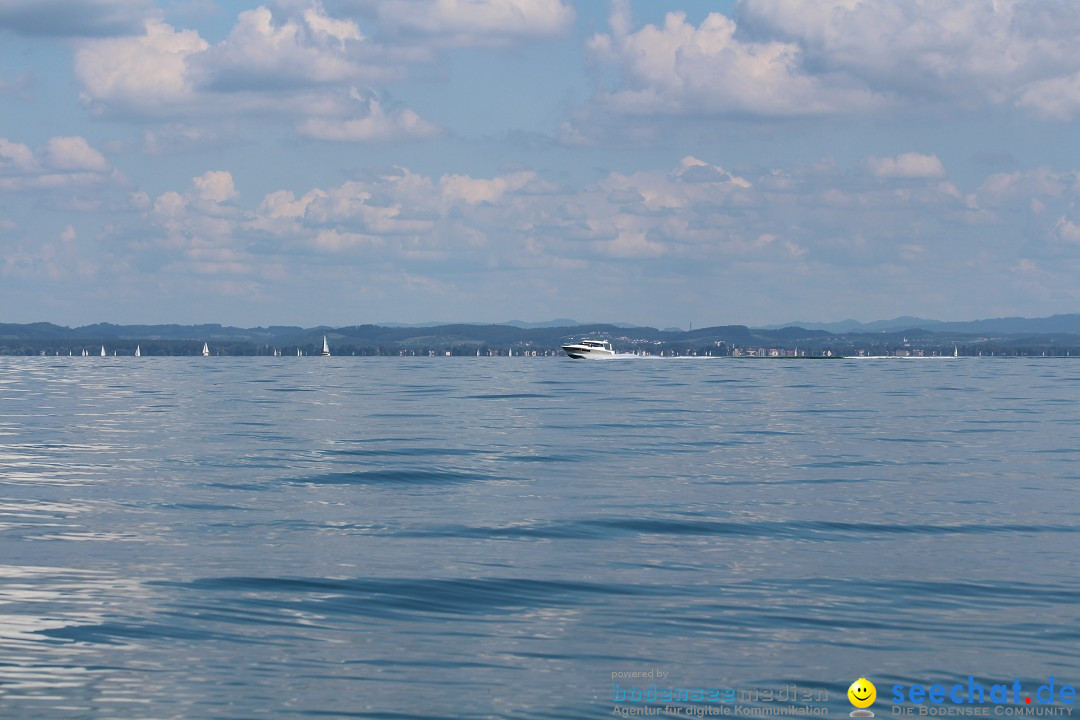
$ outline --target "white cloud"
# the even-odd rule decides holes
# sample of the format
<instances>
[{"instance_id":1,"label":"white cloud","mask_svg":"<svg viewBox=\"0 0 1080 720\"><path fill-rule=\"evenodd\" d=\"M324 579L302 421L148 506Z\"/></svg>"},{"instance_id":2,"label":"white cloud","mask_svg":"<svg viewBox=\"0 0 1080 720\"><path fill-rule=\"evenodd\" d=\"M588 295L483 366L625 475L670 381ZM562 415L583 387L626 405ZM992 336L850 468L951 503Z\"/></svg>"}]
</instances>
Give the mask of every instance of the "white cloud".
<instances>
[{"instance_id":1,"label":"white cloud","mask_svg":"<svg viewBox=\"0 0 1080 720\"><path fill-rule=\"evenodd\" d=\"M860 78L870 86L906 96L941 99L952 101L1012 102L1028 83L1077 71L1080 61L1071 50L1080 27L1080 8L1071 3L1048 3L1023 1L956 0L948 3L920 0L899 3L888 0L835 0L810 4L787 0L746 0L739 5L739 15L753 30L783 36L801 44L810 58L826 71L838 71Z\"/></svg>"},{"instance_id":2,"label":"white cloud","mask_svg":"<svg viewBox=\"0 0 1080 720\"><path fill-rule=\"evenodd\" d=\"M356 23L350 20L339 20L328 17L321 6L317 5L304 10L303 16L304 20L313 33L324 35L338 41L343 49L346 41L360 41L364 39L363 35Z\"/></svg>"},{"instance_id":3,"label":"white cloud","mask_svg":"<svg viewBox=\"0 0 1080 720\"><path fill-rule=\"evenodd\" d=\"M802 115L866 109L881 105L881 98L841 77L817 76L804 69L802 49L795 43L778 41L748 41L736 37L737 22L719 13L710 13L697 27L686 20L685 12L668 12L662 26L647 25L635 32L629 32L630 20L626 3L615 2L611 22L612 34L597 34L587 44L591 56L598 64L616 67L620 74L620 87L598 98L606 105L627 113L694 113Z\"/></svg>"},{"instance_id":4,"label":"white cloud","mask_svg":"<svg viewBox=\"0 0 1080 720\"><path fill-rule=\"evenodd\" d=\"M440 138L445 133L441 128L424 120L411 109L396 104L387 110L380 101L373 97L362 99L354 95L355 99L361 100L361 105L365 106L365 116L357 118L338 118L322 117L308 118L297 125L298 134L315 139L345 142L378 142Z\"/></svg>"},{"instance_id":5,"label":"white cloud","mask_svg":"<svg viewBox=\"0 0 1080 720\"><path fill-rule=\"evenodd\" d=\"M173 121L158 131L146 130L144 148L154 153L216 140L217 133L196 127L214 116L254 116L291 121L302 135L318 139L359 142L434 138L443 131L401 104L381 102L372 92L363 97L350 88L357 82L381 82L403 77L409 63L430 61L430 51L376 45L367 40L355 20L330 17L319 3L305 2L287 5L278 15L265 5L241 13L227 37L213 46L193 30L179 30L159 20L147 21L143 35L81 41L75 56L75 74L83 88L82 98L92 113L169 119Z\"/></svg>"},{"instance_id":6,"label":"white cloud","mask_svg":"<svg viewBox=\"0 0 1080 720\"><path fill-rule=\"evenodd\" d=\"M241 13L228 38L213 47L194 30L178 30L159 20L148 21L143 36L83 41L75 55L75 72L84 89L84 100L94 110L171 116L180 113L192 115L274 111L288 115L309 106L311 102L283 102L289 92L312 91L323 85L389 76L388 70L367 67L349 55L343 43L357 43L363 38L353 23L328 19L319 8L308 8L305 20L288 19L276 24L269 8L262 7Z\"/></svg>"},{"instance_id":7,"label":"white cloud","mask_svg":"<svg viewBox=\"0 0 1080 720\"><path fill-rule=\"evenodd\" d=\"M192 59L194 68L203 87L219 91L264 90L269 88L320 85L386 77L388 72L379 68L365 66L351 49L362 42L364 38L358 26L350 20L339 20L328 17L319 4L308 8L297 18L285 18L277 23L270 9L264 6L240 13L236 24L226 39Z\"/></svg>"},{"instance_id":8,"label":"white cloud","mask_svg":"<svg viewBox=\"0 0 1080 720\"><path fill-rule=\"evenodd\" d=\"M154 214L162 218L168 218L176 216L184 210L186 204L182 195L175 191L168 191L159 196L155 201L153 207Z\"/></svg>"},{"instance_id":9,"label":"white cloud","mask_svg":"<svg viewBox=\"0 0 1080 720\"><path fill-rule=\"evenodd\" d=\"M507 194L518 192L539 179L533 171L520 171L489 179L458 175L448 175L441 177L438 184L441 197L448 207L460 204L473 205L484 203L498 203L503 201Z\"/></svg>"},{"instance_id":10,"label":"white cloud","mask_svg":"<svg viewBox=\"0 0 1080 720\"><path fill-rule=\"evenodd\" d=\"M211 171L192 178L190 187L183 192L166 191L153 200L152 211L157 220L174 230L179 227L187 227L194 223L204 229L213 225L217 234L222 236L231 235L231 228L242 215L240 210L225 205L238 196L231 173L223 170ZM147 209L151 203L144 193L138 193L130 199L137 208Z\"/></svg>"},{"instance_id":11,"label":"white cloud","mask_svg":"<svg viewBox=\"0 0 1080 720\"><path fill-rule=\"evenodd\" d=\"M740 0L733 19L713 12L695 27L681 12L669 12L661 26L647 25L635 30L625 0L614 0L610 33L598 34L589 41L590 56L602 67L616 70L615 88L595 97L604 107L626 113L659 114L740 114L790 116L856 112L901 107L917 113L936 106L973 108L1013 104L1055 119L1071 119L1080 108L1080 56L1072 50L1080 33L1080 4L974 0L941 3L928 0L830 0L811 4L794 0Z\"/></svg>"},{"instance_id":12,"label":"white cloud","mask_svg":"<svg viewBox=\"0 0 1080 720\"><path fill-rule=\"evenodd\" d=\"M376 250L386 258L456 261L481 251L474 261L514 265L538 262L575 265L587 258L683 257L724 248L741 253L754 251L750 244L731 239L731 221L724 222L722 208L738 213L753 183L699 159L687 157L671 172L614 173L597 185L575 193L541 178L534 170L515 170L488 178L452 173L435 178L400 169L369 180L348 182L338 187L312 190L299 199L289 190L269 193L245 227L289 239L294 246L345 255Z\"/></svg>"},{"instance_id":13,"label":"white cloud","mask_svg":"<svg viewBox=\"0 0 1080 720\"><path fill-rule=\"evenodd\" d=\"M24 144L0 138L0 190L18 191L35 190L50 190L106 184L120 179L101 153L95 149L82 137L55 137L48 140L45 148L36 152Z\"/></svg>"},{"instance_id":14,"label":"white cloud","mask_svg":"<svg viewBox=\"0 0 1080 720\"><path fill-rule=\"evenodd\" d=\"M223 203L235 198L238 194L235 189L231 173L227 171L209 171L203 175L193 178L192 182L197 191L199 199L212 203Z\"/></svg>"},{"instance_id":15,"label":"white cloud","mask_svg":"<svg viewBox=\"0 0 1080 720\"><path fill-rule=\"evenodd\" d=\"M1080 109L1080 72L1069 75L1031 82L1020 90L1017 102L1019 106L1029 108L1044 118L1060 121L1068 121L1075 117Z\"/></svg>"},{"instance_id":16,"label":"white cloud","mask_svg":"<svg viewBox=\"0 0 1080 720\"><path fill-rule=\"evenodd\" d=\"M886 178L925 179L945 178L947 174L943 165L936 155L908 152L895 157L888 157L882 158L872 157L867 160L871 172L877 177Z\"/></svg>"},{"instance_id":17,"label":"white cloud","mask_svg":"<svg viewBox=\"0 0 1080 720\"><path fill-rule=\"evenodd\" d=\"M1049 200L1075 194L1080 190L1080 180L1075 172L1059 172L1046 167L1041 167L1029 170L1007 173L997 173L988 177L970 198L970 202L974 205L993 208L1010 207L1038 208L1039 215L1045 208L1045 204L1040 199ZM1040 200L1039 205L1033 205L1032 200Z\"/></svg>"},{"instance_id":18,"label":"white cloud","mask_svg":"<svg viewBox=\"0 0 1080 720\"><path fill-rule=\"evenodd\" d=\"M965 194L943 178L944 169L934 156L913 153L877 159L882 176L904 182L882 182L871 173L824 163L785 169L732 171L703 157L688 156L666 168L616 172L579 188L553 183L534 170L516 169L490 174L451 173L432 175L399 168L330 186L275 190L245 203L227 170L199 174L187 187L132 199L129 208L144 208L145 227L130 230L130 265L160 267L173 278L224 278L257 289L275 277L275 293L297 290L329 272L391 296L402 275L442 288L433 296L503 282L530 288L530 298L564 295L588 278L602 277L607 292L626 299L641 285L727 293L734 302L750 288L767 288L793 302L804 302L808 279L841 293L933 294L948 286L946 273L963 272L1011 288L1019 256L1044 269L1041 281L1058 288L1066 269L1080 261L1080 236L1074 216L1080 193L1075 174L1037 170L991 176L979 189Z\"/></svg>"},{"instance_id":19,"label":"white cloud","mask_svg":"<svg viewBox=\"0 0 1080 720\"><path fill-rule=\"evenodd\" d=\"M154 256L167 273L191 274L197 276L224 276L263 277L277 273L277 263L250 253L238 231L247 215L242 210L224 204L238 196L230 171L207 171L192 179L190 188L183 192L167 191L157 197L148 216L154 231L152 241L141 243L140 251Z\"/></svg>"},{"instance_id":20,"label":"white cloud","mask_svg":"<svg viewBox=\"0 0 1080 720\"><path fill-rule=\"evenodd\" d=\"M109 164L101 153L91 147L83 137L55 137L50 139L47 146L45 161L52 168L60 170L71 171L83 170L97 172L106 172L109 168Z\"/></svg>"},{"instance_id":21,"label":"white cloud","mask_svg":"<svg viewBox=\"0 0 1080 720\"><path fill-rule=\"evenodd\" d=\"M84 100L97 110L113 107L155 114L171 113L178 105L192 101L195 92L188 66L188 56L205 51L210 46L193 30L179 31L157 19L146 22L144 35L127 38L113 38L84 42L75 54L75 75L84 87Z\"/></svg>"},{"instance_id":22,"label":"white cloud","mask_svg":"<svg viewBox=\"0 0 1080 720\"><path fill-rule=\"evenodd\" d=\"M21 143L13 142L0 137L0 173L16 172L21 173L37 170L37 163L32 152L29 147Z\"/></svg>"},{"instance_id":23,"label":"white cloud","mask_svg":"<svg viewBox=\"0 0 1080 720\"><path fill-rule=\"evenodd\" d=\"M1058 221L1055 230L1059 238L1070 244L1080 245L1080 226L1065 217L1061 217Z\"/></svg>"},{"instance_id":24,"label":"white cloud","mask_svg":"<svg viewBox=\"0 0 1080 720\"><path fill-rule=\"evenodd\" d=\"M753 185L744 178L736 176L719 166L712 165L693 156L686 156L681 160L679 168L675 173L677 177L685 181L718 183L729 184L735 187L747 189Z\"/></svg>"}]
</instances>

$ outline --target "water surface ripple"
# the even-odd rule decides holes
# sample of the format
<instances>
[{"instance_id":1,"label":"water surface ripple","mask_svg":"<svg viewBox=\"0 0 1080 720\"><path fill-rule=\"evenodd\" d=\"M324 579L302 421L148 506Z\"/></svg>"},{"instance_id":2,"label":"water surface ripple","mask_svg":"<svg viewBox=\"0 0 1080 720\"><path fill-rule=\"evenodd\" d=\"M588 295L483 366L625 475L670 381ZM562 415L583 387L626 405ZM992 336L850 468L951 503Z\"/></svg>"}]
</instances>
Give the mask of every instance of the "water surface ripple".
<instances>
[{"instance_id":1,"label":"water surface ripple","mask_svg":"<svg viewBox=\"0 0 1080 720\"><path fill-rule=\"evenodd\" d=\"M661 668L676 687L779 688L789 683L828 690L833 716L847 715L846 686L860 676L872 677L882 698L892 683L1012 680L1080 684L1080 575L1076 558L1080 528L1080 364L1064 359L948 359L929 361L740 362L735 360L578 362L551 358L0 358L0 715L6 718L505 718L585 718L611 715L613 672Z\"/></svg>"}]
</instances>

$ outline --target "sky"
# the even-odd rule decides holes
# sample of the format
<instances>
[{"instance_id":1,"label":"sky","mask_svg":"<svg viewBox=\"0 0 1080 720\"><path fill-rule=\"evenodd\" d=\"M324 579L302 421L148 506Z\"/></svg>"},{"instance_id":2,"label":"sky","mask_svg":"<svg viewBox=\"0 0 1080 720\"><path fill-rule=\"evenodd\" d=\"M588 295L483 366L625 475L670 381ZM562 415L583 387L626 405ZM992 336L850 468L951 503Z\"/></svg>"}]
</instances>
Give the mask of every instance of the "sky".
<instances>
[{"instance_id":1,"label":"sky","mask_svg":"<svg viewBox=\"0 0 1080 720\"><path fill-rule=\"evenodd\" d=\"M266 0L0 0L0 322L350 325L385 322L492 322L562 318L668 327L882 319L905 315L954 320L1080 312L1080 4L1069 0L735 0Z\"/></svg>"}]
</instances>

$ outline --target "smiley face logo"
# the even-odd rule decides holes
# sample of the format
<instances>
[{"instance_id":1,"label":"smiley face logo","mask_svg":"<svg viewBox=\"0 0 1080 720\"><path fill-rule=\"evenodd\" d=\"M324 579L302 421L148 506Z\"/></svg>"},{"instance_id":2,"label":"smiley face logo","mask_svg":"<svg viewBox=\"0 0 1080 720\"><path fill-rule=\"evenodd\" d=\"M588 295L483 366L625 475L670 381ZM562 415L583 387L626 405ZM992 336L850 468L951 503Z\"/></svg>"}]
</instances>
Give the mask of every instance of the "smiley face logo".
<instances>
[{"instance_id":1,"label":"smiley face logo","mask_svg":"<svg viewBox=\"0 0 1080 720\"><path fill-rule=\"evenodd\" d=\"M860 678L848 688L848 697L851 704L857 708L867 708L875 702L876 698L876 688L871 682L864 678Z\"/></svg>"}]
</instances>

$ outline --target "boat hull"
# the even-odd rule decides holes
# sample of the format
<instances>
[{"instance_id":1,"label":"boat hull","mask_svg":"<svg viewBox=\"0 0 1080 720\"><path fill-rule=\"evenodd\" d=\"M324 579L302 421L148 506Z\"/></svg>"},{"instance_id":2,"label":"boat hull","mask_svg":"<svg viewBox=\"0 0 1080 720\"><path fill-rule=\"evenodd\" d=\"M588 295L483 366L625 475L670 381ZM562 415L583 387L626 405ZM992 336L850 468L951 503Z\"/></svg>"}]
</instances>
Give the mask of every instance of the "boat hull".
<instances>
[{"instance_id":1,"label":"boat hull","mask_svg":"<svg viewBox=\"0 0 1080 720\"><path fill-rule=\"evenodd\" d=\"M569 357L575 359L598 359L614 357L615 353L609 350L572 345L568 345L561 348Z\"/></svg>"}]
</instances>

